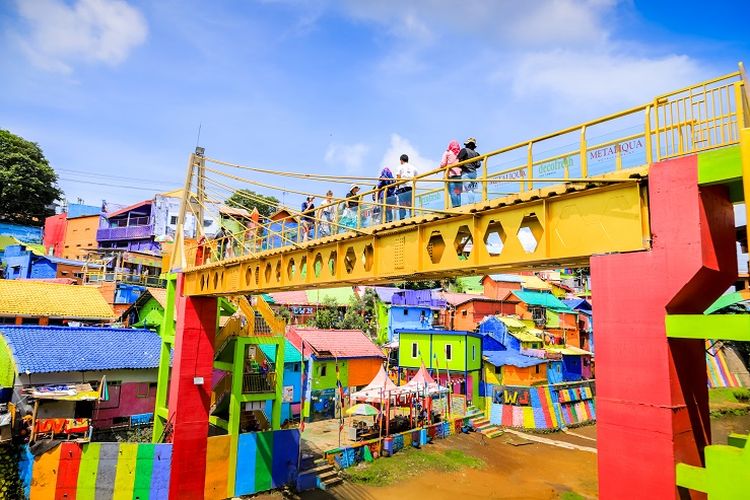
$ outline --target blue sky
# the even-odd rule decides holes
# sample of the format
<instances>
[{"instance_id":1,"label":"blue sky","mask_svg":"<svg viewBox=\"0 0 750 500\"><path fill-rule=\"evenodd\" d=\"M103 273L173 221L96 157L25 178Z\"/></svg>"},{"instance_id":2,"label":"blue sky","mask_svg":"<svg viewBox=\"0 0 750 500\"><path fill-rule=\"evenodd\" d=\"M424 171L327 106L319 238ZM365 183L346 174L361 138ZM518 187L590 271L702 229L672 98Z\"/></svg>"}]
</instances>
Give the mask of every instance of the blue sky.
<instances>
[{"instance_id":1,"label":"blue sky","mask_svg":"<svg viewBox=\"0 0 750 500\"><path fill-rule=\"evenodd\" d=\"M680 2L539 0L532 2L479 0L451 1L280 0L219 2L184 0L20 0L0 2L0 126L39 143L58 171L67 199L127 204L182 185L187 157L195 146L198 127L202 123L201 142L210 156L257 167L332 174L375 175L385 163L394 168L397 155L407 151L421 170L436 163L449 140L477 136L480 151L486 151L644 102L660 93L736 70L737 61L750 62L750 32L747 28L749 2ZM283 185L322 193L330 186L342 196L347 187L286 181ZM279 183L278 179L259 177L259 181Z\"/></svg>"}]
</instances>

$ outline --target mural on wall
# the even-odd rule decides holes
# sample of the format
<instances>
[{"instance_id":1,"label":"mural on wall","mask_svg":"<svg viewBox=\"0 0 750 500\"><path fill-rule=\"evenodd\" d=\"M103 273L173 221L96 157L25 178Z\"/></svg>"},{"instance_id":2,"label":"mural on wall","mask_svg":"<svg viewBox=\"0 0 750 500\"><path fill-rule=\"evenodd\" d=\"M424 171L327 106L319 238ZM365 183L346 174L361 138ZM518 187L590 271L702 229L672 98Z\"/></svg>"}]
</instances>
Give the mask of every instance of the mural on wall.
<instances>
[{"instance_id":1,"label":"mural on wall","mask_svg":"<svg viewBox=\"0 0 750 500\"><path fill-rule=\"evenodd\" d=\"M492 398L489 404L490 422L496 425L526 429L551 430L588 423L596 420L593 380L577 383L567 384L563 387L549 385L534 387L492 386Z\"/></svg>"},{"instance_id":2,"label":"mural on wall","mask_svg":"<svg viewBox=\"0 0 750 500\"><path fill-rule=\"evenodd\" d=\"M76 498L81 499L117 498L167 499L169 495L170 469L173 444L118 443L84 443L64 442L58 446L36 457L31 465L31 484L28 493L32 499ZM233 445L231 435L208 437L204 498L209 500L256 493L289 484L296 479L300 432L296 429L285 430L240 434L236 443L236 464L229 464ZM231 478L230 471L237 471Z\"/></svg>"}]
</instances>

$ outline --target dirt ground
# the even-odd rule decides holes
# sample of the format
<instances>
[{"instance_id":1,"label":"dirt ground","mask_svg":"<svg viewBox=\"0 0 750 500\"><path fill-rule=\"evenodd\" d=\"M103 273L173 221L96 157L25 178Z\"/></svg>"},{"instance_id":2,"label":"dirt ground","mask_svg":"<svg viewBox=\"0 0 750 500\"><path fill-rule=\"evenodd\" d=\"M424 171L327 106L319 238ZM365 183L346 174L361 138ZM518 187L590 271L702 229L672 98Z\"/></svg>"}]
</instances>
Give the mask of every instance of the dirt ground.
<instances>
[{"instance_id":1,"label":"dirt ground","mask_svg":"<svg viewBox=\"0 0 750 500\"><path fill-rule=\"evenodd\" d=\"M330 499L353 500L417 499L429 496L429 500L476 499L556 499L568 493L574 493L584 498L597 498L597 455L589 451L571 450L540 443L529 442L522 437L508 433L490 441L475 432L467 435L456 435L428 446L435 450L458 449L487 463L483 469L468 469L458 472L428 472L391 486L379 487L359 485L347 482L328 491L303 492L298 498L309 500ZM713 442L724 443L729 432L750 433L750 415L724 417L711 420ZM545 438L591 448L596 448L596 425L591 425L560 432L538 435ZM327 421L308 427L305 432L305 439L312 438L318 440L315 448L336 447L338 443L338 422ZM285 498L279 491L258 496L264 500ZM349 442L342 432L342 444Z\"/></svg>"}]
</instances>

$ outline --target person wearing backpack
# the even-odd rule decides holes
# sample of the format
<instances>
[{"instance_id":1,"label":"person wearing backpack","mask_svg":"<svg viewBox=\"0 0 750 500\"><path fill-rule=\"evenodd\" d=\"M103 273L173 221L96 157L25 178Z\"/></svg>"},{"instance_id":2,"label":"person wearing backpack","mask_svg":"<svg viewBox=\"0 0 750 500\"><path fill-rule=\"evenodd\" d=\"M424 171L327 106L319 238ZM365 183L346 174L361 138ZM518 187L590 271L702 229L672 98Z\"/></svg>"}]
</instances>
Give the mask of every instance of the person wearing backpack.
<instances>
[{"instance_id":1,"label":"person wearing backpack","mask_svg":"<svg viewBox=\"0 0 750 500\"><path fill-rule=\"evenodd\" d=\"M458 162L458 155L460 151L460 146L457 140L451 140L441 159L440 167L444 168L446 173L446 178L453 181L447 183L452 207L455 208L461 205L462 182L460 180L462 175L462 171L461 167L451 166Z\"/></svg>"},{"instance_id":2,"label":"person wearing backpack","mask_svg":"<svg viewBox=\"0 0 750 500\"><path fill-rule=\"evenodd\" d=\"M476 145L476 139L473 137L469 137L464 143L464 148L461 149L457 157L459 163L481 155L475 151ZM476 180L480 166L481 168L481 161L476 161L467 163L461 166L462 174L462 178L472 180ZM477 182L463 182L463 190L467 193L470 204L476 202L476 196Z\"/></svg>"}]
</instances>

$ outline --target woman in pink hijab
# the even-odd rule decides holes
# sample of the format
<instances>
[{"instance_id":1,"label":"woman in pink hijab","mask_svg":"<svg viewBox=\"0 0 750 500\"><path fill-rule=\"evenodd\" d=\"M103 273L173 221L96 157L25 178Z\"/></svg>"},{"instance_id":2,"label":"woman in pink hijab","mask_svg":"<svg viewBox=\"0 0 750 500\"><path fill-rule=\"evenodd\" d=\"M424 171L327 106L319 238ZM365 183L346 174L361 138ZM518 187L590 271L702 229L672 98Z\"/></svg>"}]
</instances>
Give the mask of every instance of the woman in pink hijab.
<instances>
[{"instance_id":1,"label":"woman in pink hijab","mask_svg":"<svg viewBox=\"0 0 750 500\"><path fill-rule=\"evenodd\" d=\"M452 208L457 207L461 205L461 194L463 190L463 186L461 181L462 171L460 167L451 167L451 165L458 163L458 154L461 148L457 140L452 140L443 154L440 166L446 169L446 179L458 179L458 181L448 182L447 184L451 201Z\"/></svg>"}]
</instances>

